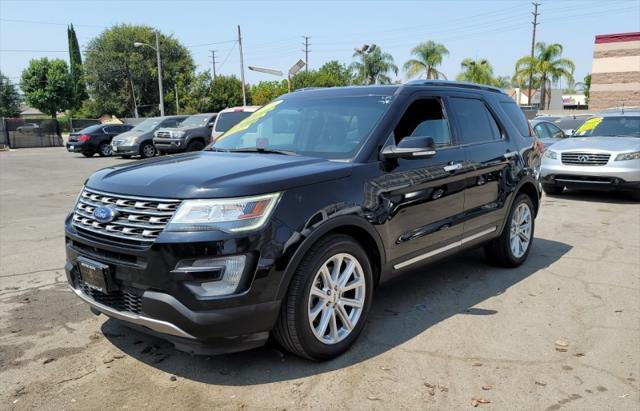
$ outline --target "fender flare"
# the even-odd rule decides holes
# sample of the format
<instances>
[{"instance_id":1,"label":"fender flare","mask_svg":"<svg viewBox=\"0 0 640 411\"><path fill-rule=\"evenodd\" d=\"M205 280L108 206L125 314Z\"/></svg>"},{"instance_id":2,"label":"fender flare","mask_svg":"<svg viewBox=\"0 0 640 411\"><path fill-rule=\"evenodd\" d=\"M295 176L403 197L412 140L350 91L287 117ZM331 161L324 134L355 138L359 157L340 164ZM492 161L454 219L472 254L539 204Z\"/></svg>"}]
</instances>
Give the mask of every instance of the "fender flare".
<instances>
[{"instance_id":1,"label":"fender flare","mask_svg":"<svg viewBox=\"0 0 640 411\"><path fill-rule=\"evenodd\" d=\"M288 263L278 288L277 295L278 300L284 299L288 290L290 282L297 268L309 249L321 238L330 232L341 228L356 227L363 230L372 238L376 245L378 254L380 257L379 266L382 270L386 263L386 257L384 245L378 233L367 220L361 217L353 215L342 215L330 219L314 228L298 245Z\"/></svg>"}]
</instances>

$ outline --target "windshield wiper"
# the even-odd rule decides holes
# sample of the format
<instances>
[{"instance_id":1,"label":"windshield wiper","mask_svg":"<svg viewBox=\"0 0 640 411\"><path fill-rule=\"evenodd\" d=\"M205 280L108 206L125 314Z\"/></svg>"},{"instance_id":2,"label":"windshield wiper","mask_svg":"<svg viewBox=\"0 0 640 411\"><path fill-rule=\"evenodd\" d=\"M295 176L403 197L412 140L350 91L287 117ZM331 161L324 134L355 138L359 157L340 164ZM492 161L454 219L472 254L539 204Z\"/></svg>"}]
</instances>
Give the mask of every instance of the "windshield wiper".
<instances>
[{"instance_id":1,"label":"windshield wiper","mask_svg":"<svg viewBox=\"0 0 640 411\"><path fill-rule=\"evenodd\" d=\"M298 154L292 151L284 150L280 150L264 148L252 147L254 148L244 148L234 149L222 150L228 152L251 153L279 154L297 156ZM215 147L212 148L217 149Z\"/></svg>"}]
</instances>

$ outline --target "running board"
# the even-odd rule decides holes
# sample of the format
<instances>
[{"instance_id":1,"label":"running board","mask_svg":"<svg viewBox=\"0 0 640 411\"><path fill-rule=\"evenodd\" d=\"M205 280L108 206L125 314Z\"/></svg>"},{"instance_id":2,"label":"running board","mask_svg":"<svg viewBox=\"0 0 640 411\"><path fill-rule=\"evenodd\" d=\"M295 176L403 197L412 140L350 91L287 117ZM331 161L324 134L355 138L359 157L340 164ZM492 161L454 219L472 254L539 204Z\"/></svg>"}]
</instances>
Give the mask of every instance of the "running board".
<instances>
[{"instance_id":1,"label":"running board","mask_svg":"<svg viewBox=\"0 0 640 411\"><path fill-rule=\"evenodd\" d=\"M412 258L403 262L396 264L393 267L395 270L400 269L413 264L420 261L433 257L437 255L456 248L461 246L467 243L492 233L497 230L497 226L487 229L464 238L460 240L437 249L418 256Z\"/></svg>"}]
</instances>

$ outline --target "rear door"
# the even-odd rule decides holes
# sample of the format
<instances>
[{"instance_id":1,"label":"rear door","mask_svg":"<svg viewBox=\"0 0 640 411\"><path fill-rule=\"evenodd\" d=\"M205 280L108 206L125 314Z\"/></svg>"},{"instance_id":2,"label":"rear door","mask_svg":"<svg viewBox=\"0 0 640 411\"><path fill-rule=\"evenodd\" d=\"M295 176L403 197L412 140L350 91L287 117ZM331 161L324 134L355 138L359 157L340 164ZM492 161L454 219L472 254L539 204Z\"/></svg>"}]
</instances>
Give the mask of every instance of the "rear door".
<instances>
[{"instance_id":1,"label":"rear door","mask_svg":"<svg viewBox=\"0 0 640 411\"><path fill-rule=\"evenodd\" d=\"M431 137L434 141L436 154L430 158L410 159L399 159L395 165L373 182L388 211L387 223L379 227L388 244L389 258L395 269L405 268L454 248L461 237L463 230L463 211L465 182L464 151L453 137L442 98L425 92L415 95L407 106L390 139L394 139L397 145L405 136Z\"/></svg>"},{"instance_id":2,"label":"rear door","mask_svg":"<svg viewBox=\"0 0 640 411\"><path fill-rule=\"evenodd\" d=\"M465 217L463 242L491 234L499 228L504 217L506 198L510 181L515 179L509 174L515 169L514 164L519 156L518 152L513 150L504 126L500 122L497 113L482 96L471 93L457 93L446 100L456 135L464 149L470 170L465 176L466 186L464 208Z\"/></svg>"}]
</instances>

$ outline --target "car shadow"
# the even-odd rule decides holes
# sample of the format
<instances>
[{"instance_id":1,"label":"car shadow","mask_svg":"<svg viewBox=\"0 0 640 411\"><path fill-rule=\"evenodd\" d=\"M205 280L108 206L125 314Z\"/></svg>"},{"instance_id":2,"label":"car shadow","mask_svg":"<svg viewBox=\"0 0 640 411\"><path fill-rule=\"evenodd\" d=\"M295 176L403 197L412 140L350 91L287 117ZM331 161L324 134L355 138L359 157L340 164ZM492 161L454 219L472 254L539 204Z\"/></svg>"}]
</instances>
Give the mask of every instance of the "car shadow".
<instances>
[{"instance_id":1,"label":"car shadow","mask_svg":"<svg viewBox=\"0 0 640 411\"><path fill-rule=\"evenodd\" d=\"M616 204L637 204L637 202L631 199L627 192L617 191L579 190L581 189L565 189L561 195L549 195L545 194L548 198L559 199L563 199L571 201L581 201Z\"/></svg>"},{"instance_id":2,"label":"car shadow","mask_svg":"<svg viewBox=\"0 0 640 411\"><path fill-rule=\"evenodd\" d=\"M365 329L350 350L338 358L325 362L313 362L282 352L273 342L261 348L239 353L208 357L194 356L177 351L170 343L130 329L115 320L109 320L103 323L102 330L107 339L126 354L148 365L176 376L209 384L240 386L296 379L348 367L377 356L412 339L434 325L455 315L495 315L497 311L474 307L487 299L506 292L509 288L553 263L569 251L572 247L560 242L536 238L527 262L521 266L513 269L498 268L485 264L482 250L472 250L443 260L402 276L383 285L376 291L372 308ZM473 338L471 334L460 333L460 338Z\"/></svg>"}]
</instances>

